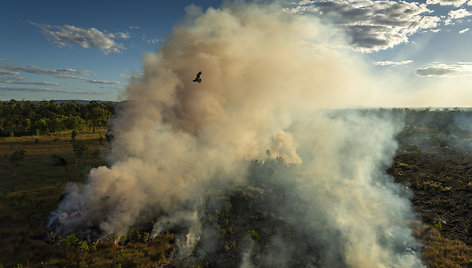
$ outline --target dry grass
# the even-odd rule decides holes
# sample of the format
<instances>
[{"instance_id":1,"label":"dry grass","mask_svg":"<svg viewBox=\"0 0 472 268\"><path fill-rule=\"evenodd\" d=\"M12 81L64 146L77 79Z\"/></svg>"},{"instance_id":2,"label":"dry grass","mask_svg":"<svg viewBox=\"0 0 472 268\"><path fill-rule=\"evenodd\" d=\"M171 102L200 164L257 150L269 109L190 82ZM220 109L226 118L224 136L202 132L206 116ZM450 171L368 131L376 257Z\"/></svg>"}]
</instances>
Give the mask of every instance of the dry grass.
<instances>
[{"instance_id":1,"label":"dry grass","mask_svg":"<svg viewBox=\"0 0 472 268\"><path fill-rule=\"evenodd\" d=\"M438 229L435 227L427 225L422 225L415 228L413 233L424 243L422 255L423 260L427 263L428 267L440 267L449 268L472 267L472 248L459 240L453 240L443 237Z\"/></svg>"},{"instance_id":2,"label":"dry grass","mask_svg":"<svg viewBox=\"0 0 472 268\"><path fill-rule=\"evenodd\" d=\"M168 243L173 240L173 235L169 234L165 234L154 238L151 243L146 243L138 241L127 242L123 244L119 243L114 243L110 240L104 240L97 243L96 250L91 250L88 252L81 251L80 247L68 247L58 242L48 245L51 251L55 253L51 258L41 262L45 265L58 266L68 266L72 264L79 266L86 266L114 267L118 266L127 267L161 267L171 262L167 259L173 247Z\"/></svg>"},{"instance_id":3,"label":"dry grass","mask_svg":"<svg viewBox=\"0 0 472 268\"><path fill-rule=\"evenodd\" d=\"M116 264L127 266L153 267L159 263L164 264L171 248L170 242L173 237L165 236L159 237L151 243L129 242L125 245L118 245L108 242L103 242L97 246L97 250L85 253L76 246L67 248L58 243L51 243L44 240L46 232L44 224L51 211L56 208L66 184L70 182L84 182L90 169L105 164L104 158L108 145L104 136L101 145L99 137L104 135L105 129L101 129L95 133L80 133L76 138L76 142L83 142L88 148L81 158L77 159L73 150L70 132L47 136L33 136L0 138L0 267L15 267L19 264L24 267L53 266L67 266L71 265L84 266L92 264L98 266L112 266ZM17 150L25 150L24 159L15 166L10 160L10 156ZM58 165L57 158L64 158L62 165Z\"/></svg>"},{"instance_id":4,"label":"dry grass","mask_svg":"<svg viewBox=\"0 0 472 268\"><path fill-rule=\"evenodd\" d=\"M53 266L92 266L153 267L171 265L168 258L172 248L171 243L174 237L170 234L161 235L148 244L138 239L118 244L105 240L97 244L96 250L83 251L76 245L68 247L57 241L53 243L43 239L46 233L44 223L51 211L57 207L62 192L67 182L84 182L90 169L104 164L104 154L109 146L104 138L100 145L100 136L105 134L103 129L96 133L81 133L75 138L89 148L76 164L76 157L72 149L70 132L49 136L0 138L0 267L14 267L20 264L24 267ZM413 230L417 237L424 242L422 256L429 267L472 267L472 248L462 242L445 238L435 227L422 225ZM18 150L25 150L24 160L19 162L17 173L13 177L16 167L9 161L9 155ZM65 159L68 165L55 165L54 155ZM405 168L409 168L408 164L404 164ZM432 189L437 185L431 185Z\"/></svg>"}]
</instances>

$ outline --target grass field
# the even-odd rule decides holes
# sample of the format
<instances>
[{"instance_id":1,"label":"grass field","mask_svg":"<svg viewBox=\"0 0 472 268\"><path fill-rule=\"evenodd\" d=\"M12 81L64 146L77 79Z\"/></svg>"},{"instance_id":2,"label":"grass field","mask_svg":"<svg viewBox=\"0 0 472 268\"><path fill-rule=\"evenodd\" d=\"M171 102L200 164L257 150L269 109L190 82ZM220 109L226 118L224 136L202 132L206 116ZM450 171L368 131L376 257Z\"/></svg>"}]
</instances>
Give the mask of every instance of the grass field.
<instances>
[{"instance_id":1,"label":"grass field","mask_svg":"<svg viewBox=\"0 0 472 268\"><path fill-rule=\"evenodd\" d=\"M0 267L32 267L52 265L57 266L76 264L85 266L92 263L98 266L103 265L107 266L132 264L146 267L166 262L166 256L171 248L168 241L172 240L172 235L163 236L153 240L144 240L145 234L136 233L134 238L121 239L120 243L115 244L112 240L104 240L97 244L89 243L82 241L75 241L74 236L63 238L46 236L45 222L50 214L57 206L67 183L72 182L84 182L91 168L106 164L104 159L108 146L103 129L93 133L79 133L75 138L75 142L86 144L87 150L79 159L73 150L73 143L71 139L71 133L64 133L47 136L31 137L16 137L0 138ZM24 159L14 162L10 161L11 155L24 149Z\"/></svg>"}]
</instances>

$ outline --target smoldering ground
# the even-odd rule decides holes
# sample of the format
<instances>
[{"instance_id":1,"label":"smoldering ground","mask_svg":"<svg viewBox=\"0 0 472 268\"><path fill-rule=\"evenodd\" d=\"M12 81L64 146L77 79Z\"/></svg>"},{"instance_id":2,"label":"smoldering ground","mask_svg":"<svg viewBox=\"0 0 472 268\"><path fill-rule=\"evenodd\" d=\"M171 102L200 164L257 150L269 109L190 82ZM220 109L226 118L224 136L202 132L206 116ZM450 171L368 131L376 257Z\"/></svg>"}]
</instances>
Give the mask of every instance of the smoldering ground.
<instances>
[{"instance_id":1,"label":"smoldering ground","mask_svg":"<svg viewBox=\"0 0 472 268\"><path fill-rule=\"evenodd\" d=\"M348 51L329 49L332 44L343 45L342 39L332 35L331 31L313 18L288 14L278 6L240 3L228 3L221 8L202 11L195 7L189 7L186 21L176 27L157 53L145 56L142 76L131 81L125 93L127 102L112 123L115 137L109 157L110 165L91 170L86 185L69 185L67 196L51 215L50 226L59 234L74 232L91 239L110 234L122 234L131 226L156 220L152 230L153 236L169 230L176 234L173 258L175 266L190 266L201 262L223 266L270 266L277 262L279 267L296 265L318 267L422 267L408 224L413 219L405 189L395 184L384 172L395 152L396 144L394 137L401 127L399 120L390 117L349 113L340 115L326 114L321 109L373 104L382 96L361 59ZM203 72L201 83L191 82L199 71ZM222 256L225 262L217 263L214 256Z\"/></svg>"},{"instance_id":2,"label":"smoldering ground","mask_svg":"<svg viewBox=\"0 0 472 268\"><path fill-rule=\"evenodd\" d=\"M437 158L445 159L451 153L455 151L463 153L470 153L472 146L470 135L470 127L472 120L472 111L467 108L419 108L415 109L396 109L395 113L404 115L405 128L397 135L397 139L401 145L401 150L408 150L421 151Z\"/></svg>"}]
</instances>

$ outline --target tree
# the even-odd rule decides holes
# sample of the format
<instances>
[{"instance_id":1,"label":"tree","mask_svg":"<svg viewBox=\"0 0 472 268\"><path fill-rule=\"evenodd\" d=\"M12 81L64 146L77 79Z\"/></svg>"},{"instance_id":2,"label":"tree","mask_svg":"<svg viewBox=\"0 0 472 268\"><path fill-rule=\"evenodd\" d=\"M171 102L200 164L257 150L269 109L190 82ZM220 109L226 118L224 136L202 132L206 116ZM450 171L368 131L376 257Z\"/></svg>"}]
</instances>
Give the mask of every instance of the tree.
<instances>
[{"instance_id":1,"label":"tree","mask_svg":"<svg viewBox=\"0 0 472 268\"><path fill-rule=\"evenodd\" d=\"M35 121L34 126L35 130L36 128L36 133L38 133L38 130L41 135L48 133L48 119L43 117Z\"/></svg>"},{"instance_id":2,"label":"tree","mask_svg":"<svg viewBox=\"0 0 472 268\"><path fill-rule=\"evenodd\" d=\"M106 125L111 115L114 114L114 106L112 102L106 104L93 101L87 104L80 104L76 102L70 102L58 103L54 101L42 101L39 103L28 101L17 101L13 99L9 101L0 102L0 136L7 136L12 132L14 136L29 135L42 135L51 132L55 132L65 130L80 130L89 127L94 129Z\"/></svg>"},{"instance_id":3,"label":"tree","mask_svg":"<svg viewBox=\"0 0 472 268\"><path fill-rule=\"evenodd\" d=\"M23 120L23 126L25 131L29 131L31 127L31 119L29 118L27 118Z\"/></svg>"},{"instance_id":4,"label":"tree","mask_svg":"<svg viewBox=\"0 0 472 268\"><path fill-rule=\"evenodd\" d=\"M73 115L69 115L65 120L65 124L68 130L69 129L83 129L85 125L85 120L79 116Z\"/></svg>"},{"instance_id":5,"label":"tree","mask_svg":"<svg viewBox=\"0 0 472 268\"><path fill-rule=\"evenodd\" d=\"M111 113L107 108L106 110L107 107L102 104L101 104L96 101L91 101L88 105L87 118L92 125L93 131L94 133L96 128L96 127L106 125L107 122L111 115Z\"/></svg>"}]
</instances>

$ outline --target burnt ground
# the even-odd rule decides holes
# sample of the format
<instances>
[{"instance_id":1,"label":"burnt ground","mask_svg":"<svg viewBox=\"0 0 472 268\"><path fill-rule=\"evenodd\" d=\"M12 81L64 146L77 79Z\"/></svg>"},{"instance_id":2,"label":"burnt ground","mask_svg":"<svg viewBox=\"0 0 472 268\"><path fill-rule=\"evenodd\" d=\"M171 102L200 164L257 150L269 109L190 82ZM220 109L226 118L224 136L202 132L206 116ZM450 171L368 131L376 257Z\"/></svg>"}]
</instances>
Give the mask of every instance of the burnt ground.
<instances>
[{"instance_id":1,"label":"burnt ground","mask_svg":"<svg viewBox=\"0 0 472 268\"><path fill-rule=\"evenodd\" d=\"M425 244L422 253L423 258L428 267L472 267L472 143L472 116L470 110L463 111L455 110L429 111L407 111L405 128L397 135L399 147L391 167L387 170L389 174L393 175L396 181L405 185L411 190L412 194L410 199L414 210L423 225L417 229L413 228L413 234Z\"/></svg>"},{"instance_id":2,"label":"burnt ground","mask_svg":"<svg viewBox=\"0 0 472 268\"><path fill-rule=\"evenodd\" d=\"M432 226L439 230L442 236L452 240L459 240L470 246L472 245L472 151L470 150L471 134L447 125L445 132L440 128L426 125L407 125L403 131L398 135L399 147L392 166L388 171L394 177L396 181L407 186L413 193L411 200L414 209L423 222Z\"/></svg>"},{"instance_id":3,"label":"burnt ground","mask_svg":"<svg viewBox=\"0 0 472 268\"><path fill-rule=\"evenodd\" d=\"M411 201L413 209L420 222L412 227L413 233L423 244L421 249L424 262L428 267L472 267L472 131L467 131L457 125L454 118L460 112L454 111L409 111L405 127L397 136L399 146L392 165L387 172L394 177L395 181L404 185L411 191ZM269 240L275 234L280 234L280 240L314 241L315 237L309 238L303 236L309 233L294 227L289 218L281 217L279 213L270 209L274 204L283 203L287 196L288 192L277 188L277 184L269 179L271 174L278 166L276 162L269 166L255 164L253 173L254 181L251 186L237 189L221 194L216 208L206 212L207 224L215 228L219 234L219 241L210 257L201 255L199 264L203 267L233 267L241 265L248 243L252 248L251 256L254 265L262 266L267 262L266 253L276 244ZM292 249L295 254L283 264L289 267L319 266L322 261L315 253L319 251L320 244L307 242ZM249 244L247 237L251 238L254 243ZM313 255L308 261L306 255ZM303 208L292 208L298 210L303 211Z\"/></svg>"},{"instance_id":4,"label":"burnt ground","mask_svg":"<svg viewBox=\"0 0 472 268\"><path fill-rule=\"evenodd\" d=\"M443 147L443 154L439 155L435 153L426 153L415 151L402 150L398 152L394 160L394 164L388 171L394 176L396 181L406 185L410 188L414 195L411 199L414 209L424 222L438 228L442 235L450 239L462 241L468 245L472 245L472 160L470 155L460 152L448 147Z\"/></svg>"},{"instance_id":5,"label":"burnt ground","mask_svg":"<svg viewBox=\"0 0 472 268\"><path fill-rule=\"evenodd\" d=\"M191 259L179 260L173 253L176 246L174 236L186 231L173 230L154 240L144 239L153 226L134 226L136 234L130 233L126 242L97 244L99 249L84 253L79 246L65 246L58 242L54 243L24 238L21 247L11 247L10 253L22 247L29 255L23 253L21 258L2 258L8 267L27 260L34 268L41 262L52 265L63 266L67 264L91 262L99 266L123 265L127 267L155 267L157 261L161 263L161 267L241 267L247 257L257 267L325 267L319 253L325 246L320 238L303 229L305 223L303 201L298 202L286 185L280 186L277 180L271 179L272 175L286 172L286 165L276 160L261 163L254 162L251 166L249 183L244 186L225 191L210 193L205 205L203 220L204 231L200 241L215 241L213 245L199 244ZM472 267L472 118L472 111L409 111L406 117L406 125L397 137L399 147L392 164L387 171L399 183L406 185L411 191L412 206L422 224L412 224L413 234L423 242L422 256L428 267ZM471 124L470 132L454 123L456 117ZM43 220L56 205L51 201L38 218ZM296 203L297 207L286 207L290 212L273 209L278 206ZM12 209L3 215L16 215L12 211L21 211L9 203L3 207ZM31 201L32 214L38 214L37 201ZM291 241L298 241L289 248L279 246ZM53 196L58 199L63 188L58 188ZM335 256L344 268L342 254ZM302 223L294 221L290 215L295 215ZM25 176L24 181L32 182L31 176ZM26 246L35 242L33 251ZM32 155L32 149L27 149L27 156ZM37 234L41 231L33 231L26 234ZM15 197L24 199L25 193L21 192L22 196ZM49 163L46 168L50 170L53 165ZM7 169L9 176L13 171ZM12 239L4 241L9 244ZM25 222L31 222L25 217Z\"/></svg>"},{"instance_id":6,"label":"burnt ground","mask_svg":"<svg viewBox=\"0 0 472 268\"><path fill-rule=\"evenodd\" d=\"M179 267L245 267L243 263L245 259L250 259L251 265L258 267L320 267L321 259L317 252L320 252L320 243L315 236L295 222L282 214L278 207L285 205L288 199L298 198L271 176L275 173L283 173L289 170L282 159L266 161L263 163L255 161L250 165L248 186L242 186L212 194L205 200L204 235L213 235L208 239L202 237L201 241L216 240L217 242L211 246L199 243L195 252L196 259L179 261L174 259L174 266ZM304 210L303 203L301 199L296 207L291 207L292 214L301 214ZM288 241L300 241L291 248L286 247Z\"/></svg>"}]
</instances>

